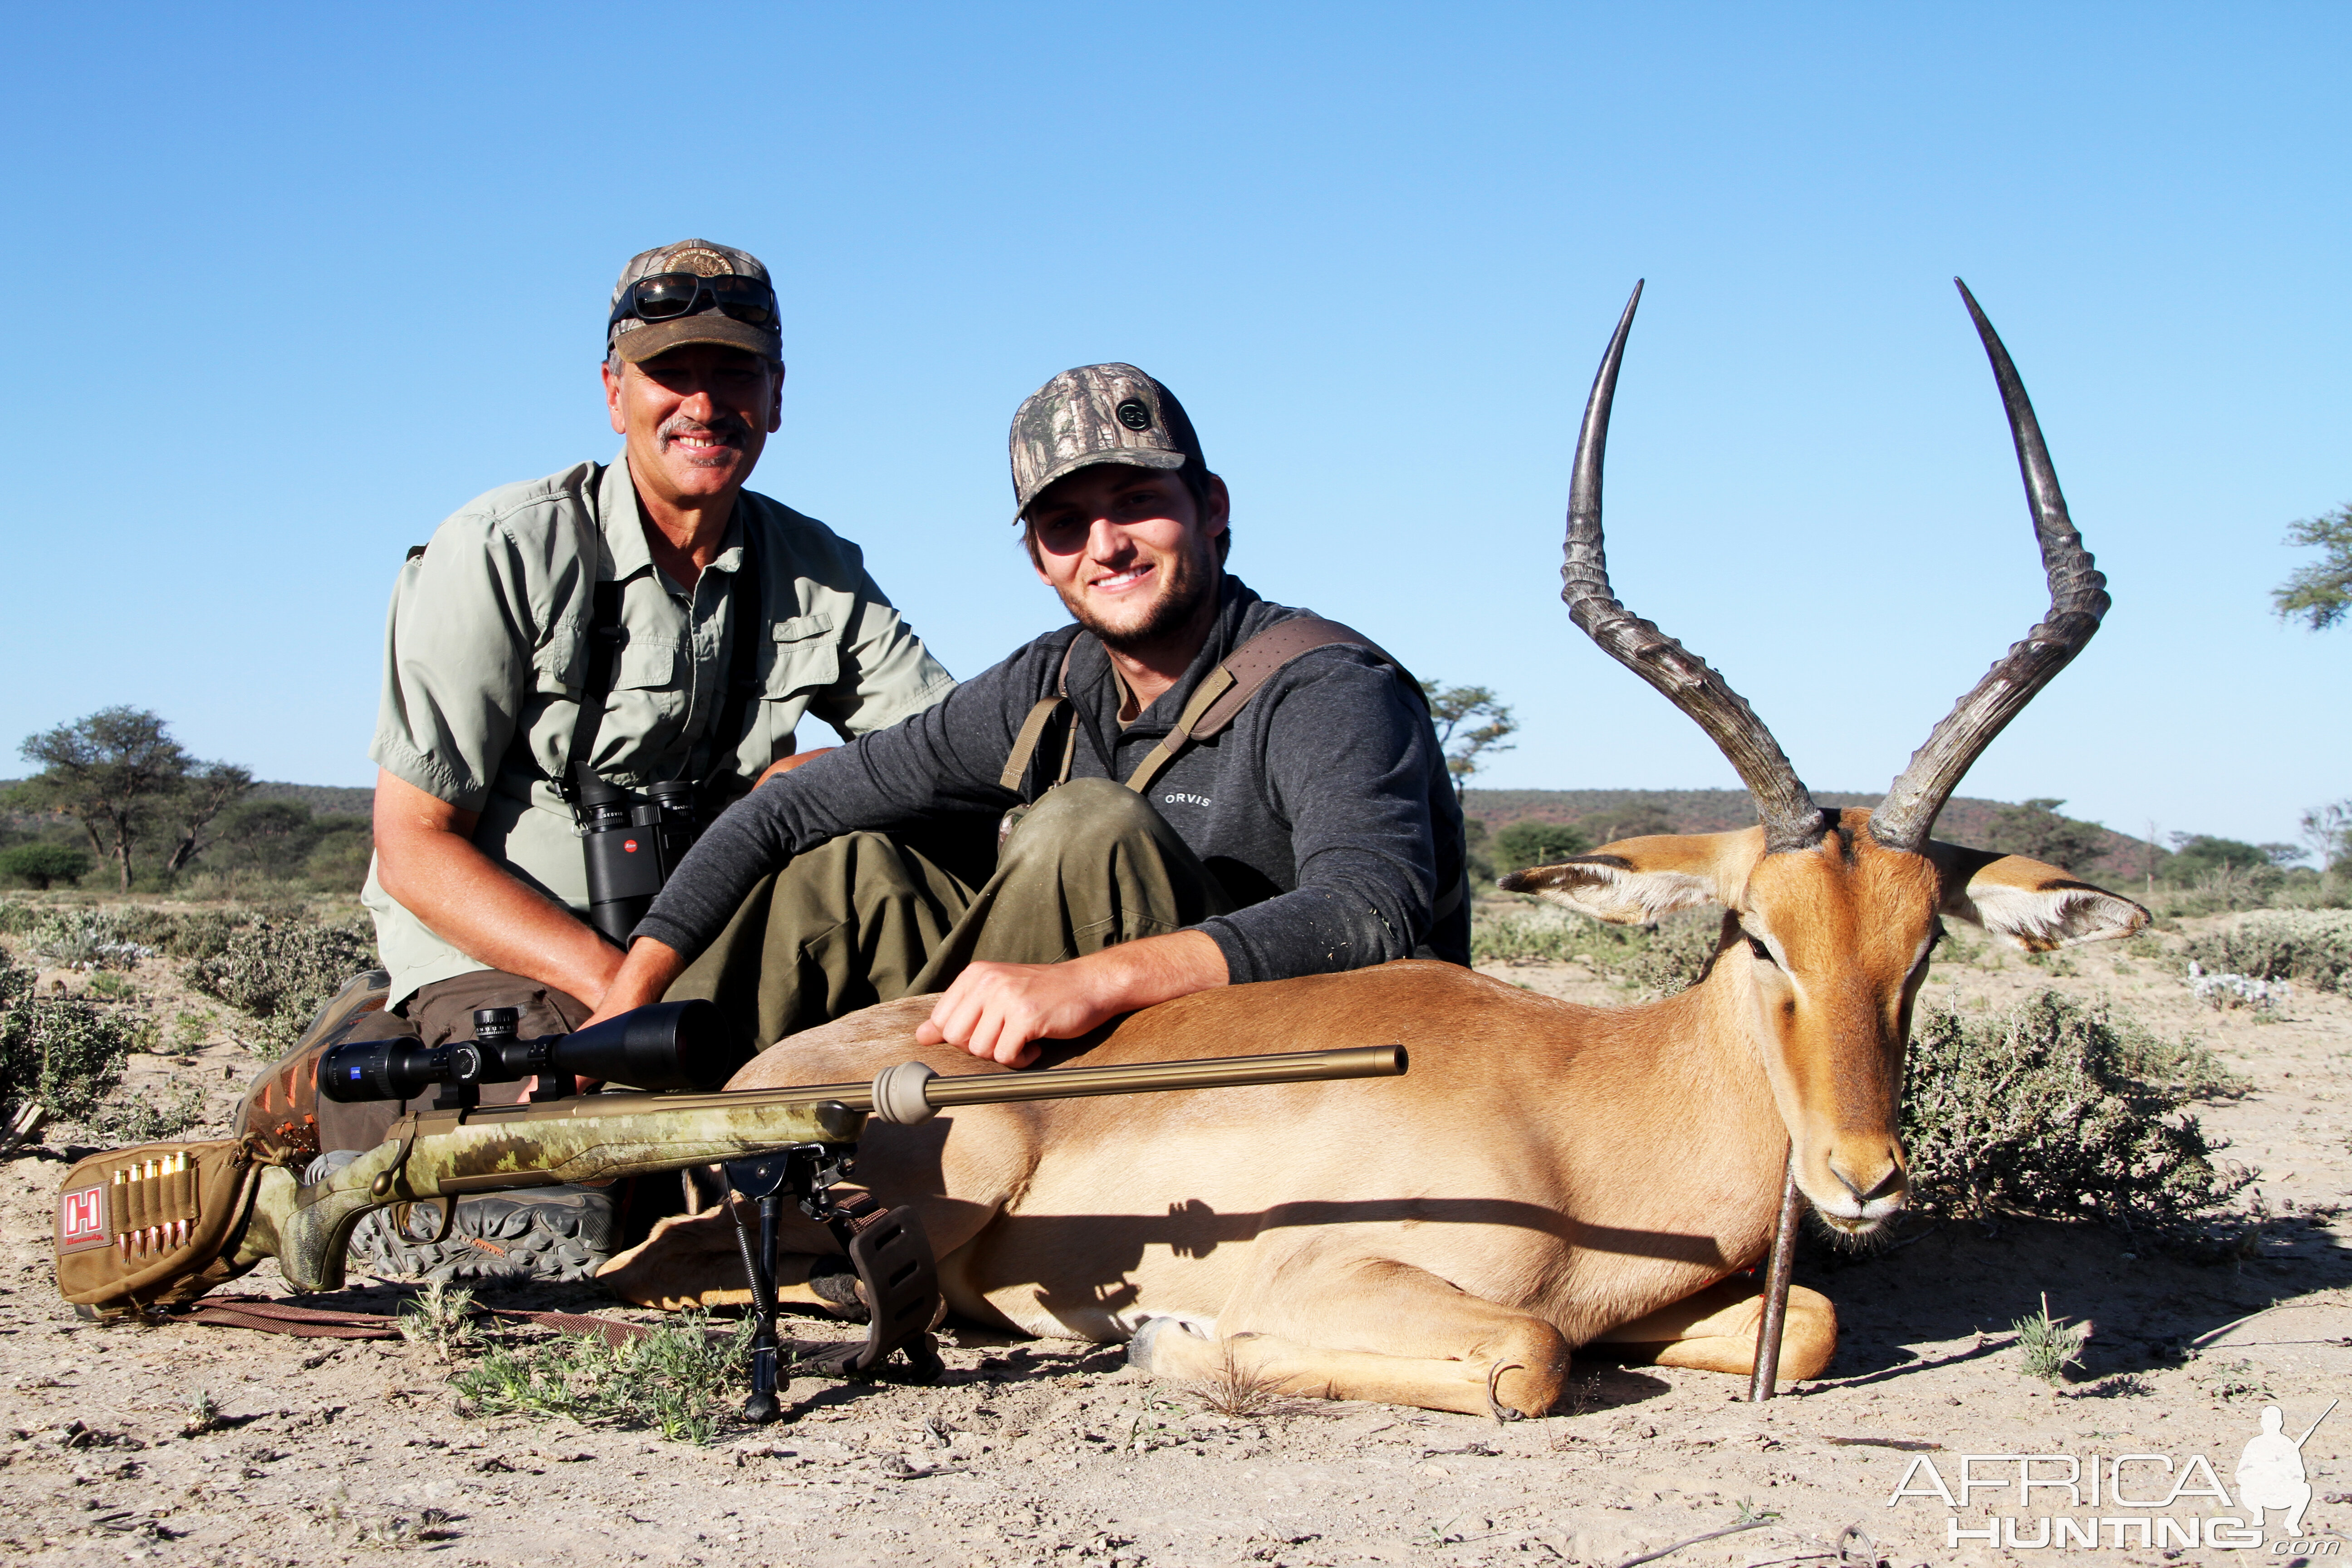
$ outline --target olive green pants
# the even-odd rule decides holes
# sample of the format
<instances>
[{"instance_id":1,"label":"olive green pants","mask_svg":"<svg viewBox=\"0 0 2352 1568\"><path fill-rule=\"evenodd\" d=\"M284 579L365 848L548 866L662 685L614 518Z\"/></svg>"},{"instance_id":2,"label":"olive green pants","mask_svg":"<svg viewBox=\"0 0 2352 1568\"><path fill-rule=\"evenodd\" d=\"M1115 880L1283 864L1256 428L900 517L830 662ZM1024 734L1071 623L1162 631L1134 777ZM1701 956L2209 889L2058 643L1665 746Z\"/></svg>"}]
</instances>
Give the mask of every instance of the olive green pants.
<instances>
[{"instance_id":1,"label":"olive green pants","mask_svg":"<svg viewBox=\"0 0 2352 1568\"><path fill-rule=\"evenodd\" d=\"M722 932L667 991L666 999L707 998L722 1007L735 1031L759 1047L876 1003L942 991L973 962L1051 963L1084 956L1122 942L1180 931L1234 907L1216 879L1143 797L1108 779L1074 780L1051 791L1023 816L1000 851L993 874L976 889L897 837L868 831L845 835L800 857L757 886Z\"/></svg>"}]
</instances>

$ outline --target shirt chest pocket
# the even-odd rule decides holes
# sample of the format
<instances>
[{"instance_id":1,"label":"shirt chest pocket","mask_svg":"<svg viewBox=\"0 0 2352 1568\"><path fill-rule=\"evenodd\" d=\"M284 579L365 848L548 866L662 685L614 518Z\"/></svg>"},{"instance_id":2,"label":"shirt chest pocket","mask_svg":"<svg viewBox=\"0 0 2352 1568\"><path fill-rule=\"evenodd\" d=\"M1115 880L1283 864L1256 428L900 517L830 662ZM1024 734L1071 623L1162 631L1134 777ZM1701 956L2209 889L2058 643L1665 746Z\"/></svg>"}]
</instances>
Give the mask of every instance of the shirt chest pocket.
<instances>
[{"instance_id":1,"label":"shirt chest pocket","mask_svg":"<svg viewBox=\"0 0 2352 1568\"><path fill-rule=\"evenodd\" d=\"M614 668L613 685L615 690L682 688L687 684L680 668L684 645L678 639L633 633L621 649Z\"/></svg>"},{"instance_id":2,"label":"shirt chest pocket","mask_svg":"<svg viewBox=\"0 0 2352 1568\"><path fill-rule=\"evenodd\" d=\"M762 696L770 702L787 701L832 686L838 679L840 666L834 618L829 612L818 611L775 623L772 629L772 652L762 687Z\"/></svg>"}]
</instances>

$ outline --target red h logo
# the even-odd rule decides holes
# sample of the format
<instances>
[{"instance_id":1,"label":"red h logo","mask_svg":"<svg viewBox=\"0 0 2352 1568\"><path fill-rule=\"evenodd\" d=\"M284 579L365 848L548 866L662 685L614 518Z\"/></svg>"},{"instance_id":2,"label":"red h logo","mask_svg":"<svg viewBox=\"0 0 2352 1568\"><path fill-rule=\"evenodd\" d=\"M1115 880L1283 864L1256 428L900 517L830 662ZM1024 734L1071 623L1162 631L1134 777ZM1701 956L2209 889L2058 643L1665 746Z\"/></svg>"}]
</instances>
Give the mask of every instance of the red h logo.
<instances>
[{"instance_id":1,"label":"red h logo","mask_svg":"<svg viewBox=\"0 0 2352 1568\"><path fill-rule=\"evenodd\" d=\"M103 1205L104 1187L93 1187L81 1191L64 1194L61 1204L61 1239L66 1244L104 1239L105 1234Z\"/></svg>"}]
</instances>

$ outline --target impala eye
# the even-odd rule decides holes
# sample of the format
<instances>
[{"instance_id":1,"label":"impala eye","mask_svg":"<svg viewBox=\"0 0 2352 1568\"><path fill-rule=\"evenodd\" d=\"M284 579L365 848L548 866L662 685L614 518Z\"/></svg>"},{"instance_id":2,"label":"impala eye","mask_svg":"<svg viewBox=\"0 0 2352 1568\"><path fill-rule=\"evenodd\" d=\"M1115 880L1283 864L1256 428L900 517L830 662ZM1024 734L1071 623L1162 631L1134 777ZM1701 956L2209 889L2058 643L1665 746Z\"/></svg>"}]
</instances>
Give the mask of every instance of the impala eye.
<instances>
[{"instance_id":1,"label":"impala eye","mask_svg":"<svg viewBox=\"0 0 2352 1568\"><path fill-rule=\"evenodd\" d=\"M1777 965L1769 952L1762 942L1751 934L1745 938L1752 952L1757 959L1769 964Z\"/></svg>"}]
</instances>

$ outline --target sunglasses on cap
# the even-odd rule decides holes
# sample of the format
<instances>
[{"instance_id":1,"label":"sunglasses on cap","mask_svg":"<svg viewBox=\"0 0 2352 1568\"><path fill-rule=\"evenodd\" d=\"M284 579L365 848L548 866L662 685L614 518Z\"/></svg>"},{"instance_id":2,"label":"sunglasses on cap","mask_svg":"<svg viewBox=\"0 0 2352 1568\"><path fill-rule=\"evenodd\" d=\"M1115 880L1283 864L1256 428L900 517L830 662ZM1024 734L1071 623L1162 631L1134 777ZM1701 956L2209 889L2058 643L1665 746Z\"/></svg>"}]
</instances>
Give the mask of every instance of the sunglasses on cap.
<instances>
[{"instance_id":1,"label":"sunglasses on cap","mask_svg":"<svg viewBox=\"0 0 2352 1568\"><path fill-rule=\"evenodd\" d=\"M608 327L628 318L652 322L679 319L712 307L730 318L759 326L772 326L776 320L776 300L772 286L763 279L732 273L709 277L681 271L651 274L627 285L608 317Z\"/></svg>"}]
</instances>

